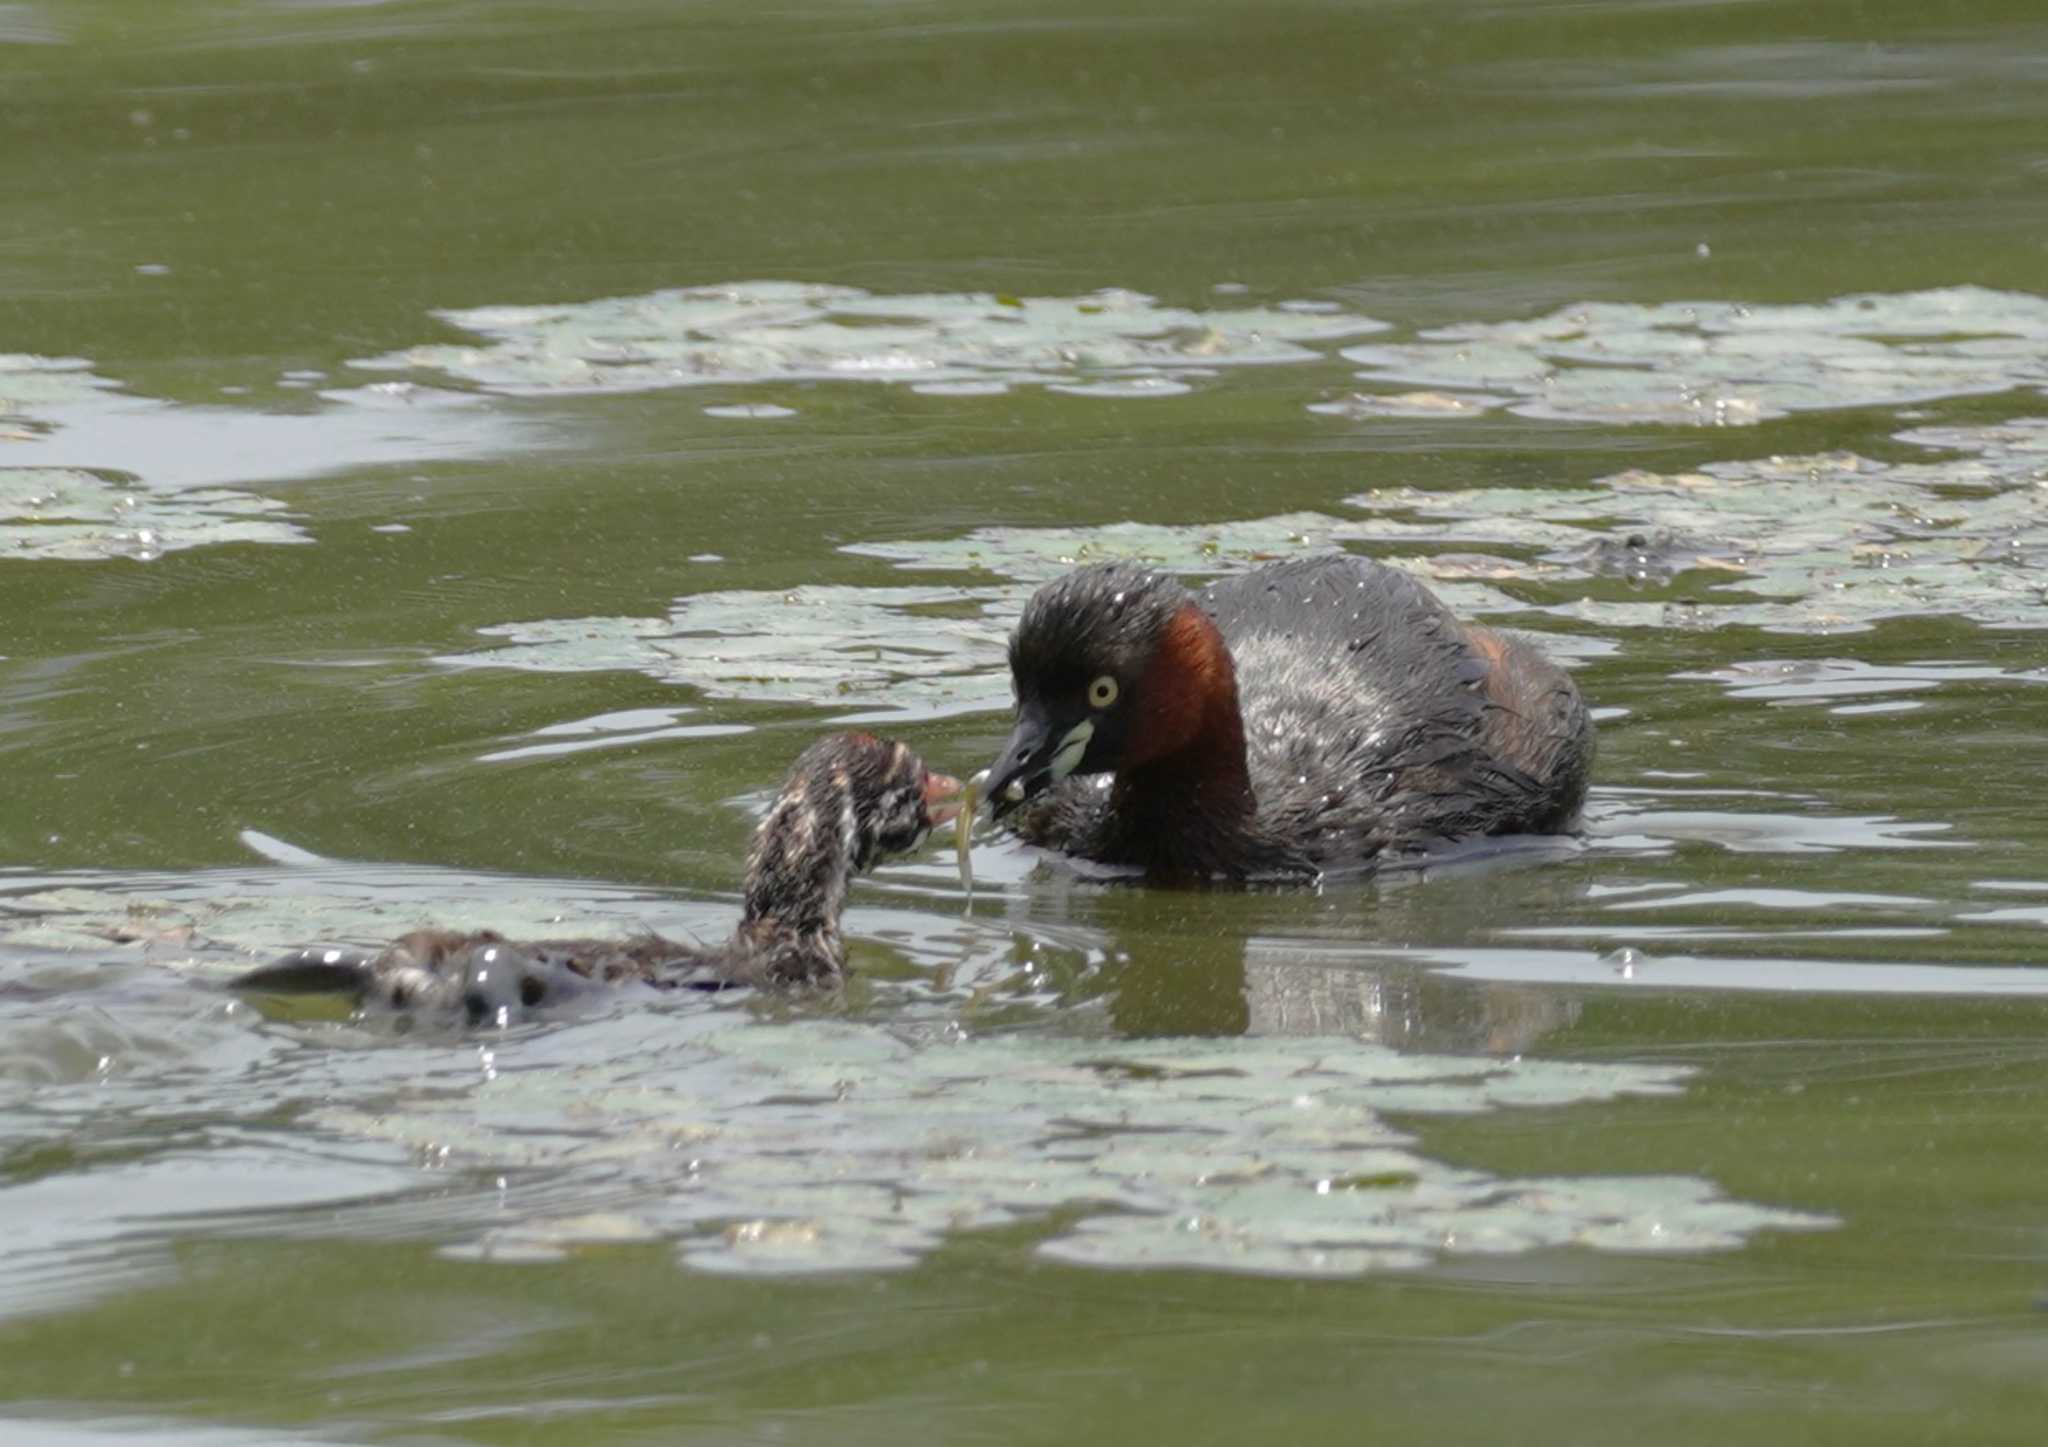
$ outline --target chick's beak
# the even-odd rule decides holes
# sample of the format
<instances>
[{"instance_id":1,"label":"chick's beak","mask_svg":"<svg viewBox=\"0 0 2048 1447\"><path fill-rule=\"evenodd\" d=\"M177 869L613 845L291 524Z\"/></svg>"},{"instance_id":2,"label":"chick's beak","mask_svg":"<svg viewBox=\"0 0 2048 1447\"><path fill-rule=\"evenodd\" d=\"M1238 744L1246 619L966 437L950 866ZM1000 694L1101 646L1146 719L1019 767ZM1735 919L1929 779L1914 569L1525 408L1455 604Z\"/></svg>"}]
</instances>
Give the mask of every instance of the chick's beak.
<instances>
[{"instance_id":1,"label":"chick's beak","mask_svg":"<svg viewBox=\"0 0 2048 1447\"><path fill-rule=\"evenodd\" d=\"M950 803L943 802L959 794L961 786L958 780L942 773L927 772L922 790L923 806L928 827L935 827L955 819L961 806L956 802Z\"/></svg>"}]
</instances>

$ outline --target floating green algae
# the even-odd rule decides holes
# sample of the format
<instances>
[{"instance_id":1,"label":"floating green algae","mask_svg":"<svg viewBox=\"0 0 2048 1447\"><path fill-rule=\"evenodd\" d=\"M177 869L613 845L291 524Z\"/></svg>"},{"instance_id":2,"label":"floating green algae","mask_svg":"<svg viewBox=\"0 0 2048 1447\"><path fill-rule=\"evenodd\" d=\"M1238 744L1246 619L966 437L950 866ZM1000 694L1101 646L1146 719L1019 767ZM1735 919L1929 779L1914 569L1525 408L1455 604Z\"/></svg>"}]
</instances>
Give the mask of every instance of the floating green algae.
<instances>
[{"instance_id":1,"label":"floating green algae","mask_svg":"<svg viewBox=\"0 0 2048 1447\"><path fill-rule=\"evenodd\" d=\"M1087 563L1132 560L1183 575L1217 574L1311 551L1326 551L1354 532L1345 521L1312 511L1212 524L1149 524L1130 522L1071 528L981 528L956 539L848 544L841 552L886 560L905 570L977 573L1033 585Z\"/></svg>"},{"instance_id":2,"label":"floating green algae","mask_svg":"<svg viewBox=\"0 0 2048 1447\"><path fill-rule=\"evenodd\" d=\"M30 439L45 422L41 414L47 408L89 401L116 385L91 373L89 362L82 358L53 358L21 353L0 353L0 442Z\"/></svg>"},{"instance_id":3,"label":"floating green algae","mask_svg":"<svg viewBox=\"0 0 2048 1447\"><path fill-rule=\"evenodd\" d=\"M436 660L446 665L513 667L553 673L629 669L721 697L938 714L975 711L1001 706L1007 685L989 669L1002 654L1006 612L1019 597L1017 589L864 588L806 584L783 592L739 591L693 595L677 600L667 618L596 617L511 623L480 630L485 637L505 642Z\"/></svg>"},{"instance_id":4,"label":"floating green algae","mask_svg":"<svg viewBox=\"0 0 2048 1447\"><path fill-rule=\"evenodd\" d=\"M194 406L138 396L93 373L84 359L0 354L0 561L151 561L169 552L228 543L305 543L313 540L282 503L234 484L270 484L358 466L506 449L514 438L545 445L515 421L497 415L489 398L395 381L321 392L315 410L256 410L226 405ZM309 389L318 373L298 373L278 384Z\"/></svg>"},{"instance_id":5,"label":"floating green algae","mask_svg":"<svg viewBox=\"0 0 2048 1447\"><path fill-rule=\"evenodd\" d=\"M490 928L525 936L632 930L634 916L602 909L604 898L529 897L530 884L416 867L382 869L350 865L333 874L319 868L244 874L206 888L203 876L169 891L116 893L87 884L53 883L49 888L8 895L0 904L0 947L136 954L179 962L198 957L229 960L237 967L314 942L378 943L419 927ZM621 887L616 896L631 903L637 896Z\"/></svg>"},{"instance_id":6,"label":"floating green algae","mask_svg":"<svg viewBox=\"0 0 2048 1447\"><path fill-rule=\"evenodd\" d=\"M1368 514L1355 535L1440 552L1452 545L1537 553L1502 576L1525 583L1566 584L1616 577L1639 586L1641 600L1585 597L1523 604L1567 617L1616 626L1754 626L1794 633L1863 629L1884 618L1944 614L1993 625L2048 626L2048 420L2020 419L1999 425L1920 428L1897 433L1897 441L1961 455L1925 461L1883 462L1845 452L1716 462L1684 473L1625 472L1573 489L1380 489L1347 500ZM1666 584L1688 570L1696 581L1674 596ZM1470 576L1453 558L1450 577Z\"/></svg>"},{"instance_id":7,"label":"floating green algae","mask_svg":"<svg viewBox=\"0 0 2048 1447\"><path fill-rule=\"evenodd\" d=\"M841 551L955 581L915 586L804 585L782 592L712 592L678 599L667 618L599 617L507 623L482 630L488 646L438 660L444 664L572 671L630 669L722 697L822 704L853 718L922 717L1001 708L1007 703L1003 640L1031 587L1083 563L1111 559L1141 560L1194 581L1277 560L1351 545L1421 574L1455 610L1476 615L1540 617L1613 629L1748 626L1795 633L1845 633L1901 616L1952 615L1991 625L2048 627L2048 421L2022 418L2005 424L1911 429L1896 440L1934 453L1926 461L1884 462L1847 452L1716 462L1685 473L1624 472L1570 488L1378 489L1346 500L1359 517L1302 512L1213 524L979 529L954 539L849 543ZM1599 641L1549 632L1545 645L1568 660L1602 651Z\"/></svg>"},{"instance_id":8,"label":"floating green algae","mask_svg":"<svg viewBox=\"0 0 2048 1447\"><path fill-rule=\"evenodd\" d=\"M122 557L145 562L172 551L231 542L302 543L312 540L294 524L284 520L285 504L239 490L223 488L153 488L135 480L115 480L75 468L0 468L0 558L90 560Z\"/></svg>"},{"instance_id":9,"label":"floating green algae","mask_svg":"<svg viewBox=\"0 0 2048 1447\"><path fill-rule=\"evenodd\" d=\"M850 717L933 716L1001 708L1009 697L1002 661L1007 629L1031 587L1084 561L1138 559L1184 574L1220 572L1336 542L1349 525L1337 519L1305 513L1212 526L1117 525L1084 529L983 529L960 539L848 545L844 552L887 560L906 570L971 575L966 585L881 587L807 584L779 592L741 590L691 595L677 600L666 618L594 617L509 623L480 630L493 645L436 660L451 666L493 666L567 672L629 669L727 698L820 704L851 710Z\"/></svg>"},{"instance_id":10,"label":"floating green algae","mask_svg":"<svg viewBox=\"0 0 2048 1447\"><path fill-rule=\"evenodd\" d=\"M0 900L0 946L40 972L109 992L55 1012L28 999L0 1011L0 1114L18 1113L32 1090L36 1131L112 1129L169 1144L123 1156L123 1208L80 1217L64 1238L77 1253L147 1217L154 1173L166 1173L164 1211L192 1204L179 1172L201 1146L235 1168L205 1174L210 1231L294 1234L310 1228L434 1239L456 1256L514 1263L637 1241L668 1241L691 1267L725 1273L845 1272L912 1265L957 1233L1004 1225L1036 1228L1041 1255L1087 1266L1159 1266L1311 1276L1410 1268L1462 1255L1557 1247L1688 1252L1736 1247L1761 1231L1826 1227L1828 1217L1729 1200L1709 1181L1687 1175L1515 1177L1434 1160L1402 1118L1680 1096L1691 1075L1683 1066L1401 1052L1375 1041L1369 1015L1305 996L1307 985L1363 1000L1375 972L1334 962L1290 983L1259 970L1245 1037L1108 1039L1085 1010L1033 1032L978 1035L970 1012L937 996L878 1020L627 990L546 1025L463 1034L445 1022L400 1037L339 1022L268 1023L205 985L267 950L314 940L380 938L419 921L495 923L516 932L716 929L730 905L686 906L626 888L308 860L293 867L18 881ZM145 963L175 970L176 1009L141 1010L118 985L146 981ZM116 1276L74 1281L60 1252L49 1290L101 1289ZM856 932L910 921L865 903ZM912 952L959 958L957 931ZM244 1127L282 1117L300 1123L297 1136ZM339 1176L308 1167L330 1157L352 1163ZM455 1189L421 1193L422 1168ZM476 1209L478 1184L496 1181L489 1209Z\"/></svg>"},{"instance_id":11,"label":"floating green algae","mask_svg":"<svg viewBox=\"0 0 2048 1447\"><path fill-rule=\"evenodd\" d=\"M854 287L756 280L557 305L495 306L436 313L447 324L485 339L483 345L424 345L353 362L360 369L432 371L487 390L515 394L649 391L700 385L828 380L896 383L940 395L983 395L1018 386L1044 386L1078 394L1120 397L1169 396L1187 392L1187 381L1225 367L1318 361L1326 354L1308 345L1383 330L1385 324L1348 312L1278 306L1209 311L1163 306L1141 293L1111 288L1077 297L1014 297L985 293L873 294Z\"/></svg>"},{"instance_id":12,"label":"floating green algae","mask_svg":"<svg viewBox=\"0 0 2048 1447\"><path fill-rule=\"evenodd\" d=\"M1332 361L1326 345L1387 327L1329 302L1205 310L1164 306L1141 293L1110 288L1083 296L1022 298L988 293L875 294L853 287L759 280L547 305L483 307L435 314L480 342L422 345L356 361L362 369L437 373L485 390L514 394L640 392L690 386L809 381L884 381L939 395L987 395L1023 385L1110 399L1184 395L1200 379L1232 366ZM1741 426L1805 410L1890 406L2048 385L2048 298L1963 286L1907 293L1851 295L1816 304L1752 305L1723 300L1644 305L1587 301L1524 321L1450 324L1342 349L1361 379L1388 388L1312 403L1309 410L1345 418L1460 418L1499 408L1546 420Z\"/></svg>"},{"instance_id":13,"label":"floating green algae","mask_svg":"<svg viewBox=\"0 0 2048 1447\"><path fill-rule=\"evenodd\" d=\"M1327 1275L1419 1266L1443 1257L1574 1245L1598 1250L1695 1251L1736 1247L1760 1230L1825 1227L1827 1218L1730 1201L1698 1177L1514 1178L1433 1162L1383 1112L1460 1113L1674 1094L1684 1089L1682 1068L1409 1055L1351 1039L1088 1041L1033 1037L905 1039L855 1025L801 1021L697 1031L661 1065L648 1057L525 1072L502 1050L495 1071L461 1096L372 1113L345 1107L316 1111L319 1126L445 1152L450 1165L565 1167L651 1173L644 1199L598 1223L586 1241L671 1237L689 1265L721 1272L843 1271L911 1265L956 1231L1069 1218L1038 1246L1042 1255L1075 1263ZM510 1221L455 1249L477 1256L570 1249L583 1238L572 1221Z\"/></svg>"},{"instance_id":14,"label":"floating green algae","mask_svg":"<svg viewBox=\"0 0 2048 1447\"><path fill-rule=\"evenodd\" d=\"M1748 305L1720 300L1655 304L1579 303L1527 321L1451 325L1424 330L1411 342L1361 344L1342 351L1364 380L1445 389L1484 405L1503 394L1510 413L1547 420L1703 426L1745 426L1804 410L1890 406L2048 386L2048 297L1961 286L1908 293L1850 295L1819 304ZM1342 416L1368 415L1386 404L1365 393L1312 409Z\"/></svg>"}]
</instances>

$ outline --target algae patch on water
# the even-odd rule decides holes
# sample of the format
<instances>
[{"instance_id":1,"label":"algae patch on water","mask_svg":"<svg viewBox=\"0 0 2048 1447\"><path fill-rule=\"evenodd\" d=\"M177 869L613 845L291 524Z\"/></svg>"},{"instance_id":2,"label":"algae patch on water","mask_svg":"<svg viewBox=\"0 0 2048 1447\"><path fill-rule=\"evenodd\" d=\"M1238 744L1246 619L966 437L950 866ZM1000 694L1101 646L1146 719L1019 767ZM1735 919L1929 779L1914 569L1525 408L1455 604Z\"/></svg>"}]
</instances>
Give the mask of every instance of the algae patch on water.
<instances>
[{"instance_id":1,"label":"algae patch on water","mask_svg":"<svg viewBox=\"0 0 2048 1447\"><path fill-rule=\"evenodd\" d=\"M134 480L118 481L77 469L0 467L0 558L90 560L123 557L146 562L171 551L230 542L303 543L312 541L299 527L284 519L284 503L227 488L154 489Z\"/></svg>"},{"instance_id":2,"label":"algae patch on water","mask_svg":"<svg viewBox=\"0 0 2048 1447\"><path fill-rule=\"evenodd\" d=\"M435 313L442 322L484 339L481 345L424 345L356 361L357 368L434 372L495 392L518 394L640 392L692 386L795 381L889 382L938 395L991 395L1019 386L1041 386L1077 395L1122 398L1184 395L1192 380L1228 367L1320 361L1326 354L1311 345L1383 330L1385 324L1351 312L1280 306L1205 311L1161 305L1142 293L1112 288L1074 297L1016 297L985 293L873 294L855 287L755 280L551 305L484 307Z\"/></svg>"},{"instance_id":3,"label":"algae patch on water","mask_svg":"<svg viewBox=\"0 0 2048 1447\"><path fill-rule=\"evenodd\" d=\"M1624 472L1575 488L1380 489L1348 500L1367 514L1353 535L1444 553L1446 545L1537 552L1536 558L1505 570L1509 580L1550 586L1502 607L1533 606L1565 617L1621 627L1754 626L1789 632L1828 632L1864 628L1884 618L1941 614L1996 625L2048 625L2048 420L2023 418L2000 425L1918 428L1896 434L1899 442L1955 456L1888 463L1846 452L1723 461L1680 473ZM1558 596L1559 587L1599 579L1623 580L1641 597ZM1427 555L1418 566L1433 575L1440 565Z\"/></svg>"},{"instance_id":4,"label":"algae patch on water","mask_svg":"<svg viewBox=\"0 0 2048 1447\"><path fill-rule=\"evenodd\" d=\"M28 440L44 425L40 413L49 407L84 403L117 385L90 372L90 363L82 358L55 358L19 353L0 353L0 441Z\"/></svg>"},{"instance_id":5,"label":"algae patch on water","mask_svg":"<svg viewBox=\"0 0 2048 1447\"><path fill-rule=\"evenodd\" d=\"M857 721L1001 710L1008 703L1003 641L1031 588L1078 565L1115 558L1150 563L1195 583L1269 561L1350 546L1419 573L1462 614L1594 625L1606 629L1749 626L1796 633L1851 632L1890 617L1952 615L1991 625L2048 625L2048 421L2022 418L2005 424L1910 429L1896 439L1930 454L1925 461L1881 461L1846 452L1715 462L1681 473L1622 472L1566 488L1384 488L1347 499L1357 516L1302 512L1212 524L1118 524L1087 528L982 528L956 538L852 543L840 549L934 581L893 586L805 585L782 591L709 592L678 599L666 618L598 617L506 623L481 630L488 646L438 659L442 664L575 671L631 669L719 697L823 705ZM1598 641L1549 632L1545 646L1567 660L1600 651Z\"/></svg>"},{"instance_id":6,"label":"algae patch on water","mask_svg":"<svg viewBox=\"0 0 2048 1447\"><path fill-rule=\"evenodd\" d=\"M469 1036L425 1029L402 1037L334 1023L264 1023L231 1002L176 1006L172 1036L91 1027L105 1010L0 1012L15 1062L43 1059L62 1087L39 1097L37 1121L57 1133L109 1118L162 1123L170 1145L127 1164L135 1201L197 1150L187 1119L198 1119L236 1170L208 1173L212 1232L295 1234L310 1229L434 1239L456 1256L507 1263L632 1242L667 1241L695 1269L749 1273L836 1272L909 1266L961 1231L1025 1226L1041 1255L1073 1263L1336 1276L1543 1247L1691 1252L1738 1246L1761 1230L1821 1228L1829 1218L1731 1200L1698 1176L1520 1177L1434 1160L1403 1118L1680 1096L1688 1086L1685 1067L1403 1053L1354 1035L1321 1034L1127 1040L1062 1034L965 1035L952 1008L934 1002L861 1022L644 993L546 1024ZM52 879L6 896L6 943L59 967L119 947L128 960L217 956L335 933L381 936L419 914L540 929L530 886L454 872L312 865L154 880ZM547 892L573 928L676 923L658 899L629 889L563 885ZM79 1221L63 1250L89 1253L107 1232L134 1232L140 1207ZM295 1133L242 1130L243 1119L296 1121ZM331 1155L352 1165L325 1177L305 1164ZM67 1280L65 1263L40 1246L30 1255Z\"/></svg>"},{"instance_id":7,"label":"algae patch on water","mask_svg":"<svg viewBox=\"0 0 2048 1447\"><path fill-rule=\"evenodd\" d=\"M629 669L725 698L816 704L840 709L843 721L934 716L1001 709L1009 700L1003 657L1008 628L1032 586L1083 562L1115 558L1148 562L1190 576L1236 570L1306 549L1327 548L1356 528L1345 520L1304 513L1209 526L1121 524L1082 529L983 529L960 539L847 545L842 552L888 561L905 570L966 576L945 585L878 587L806 584L778 592L748 590L695 594L676 600L667 618L591 617L506 623L479 630L490 646L435 660L449 667L495 666L564 673Z\"/></svg>"},{"instance_id":8,"label":"algae patch on water","mask_svg":"<svg viewBox=\"0 0 2048 1447\"><path fill-rule=\"evenodd\" d=\"M184 404L135 395L93 372L84 359L0 354L0 560L151 561L170 552L227 543L304 543L313 541L283 502L242 489L241 483L271 484L361 466L510 450L515 437L539 446L542 435L498 414L490 398L393 382L321 392L317 404L296 403L291 410ZM288 374L278 386L306 389L317 373Z\"/></svg>"},{"instance_id":9,"label":"algae patch on water","mask_svg":"<svg viewBox=\"0 0 2048 1447\"><path fill-rule=\"evenodd\" d=\"M1111 399L1179 396L1228 367L1331 361L1333 344L1388 327L1330 302L1205 310L1162 305L1142 293L1112 288L1072 297L1017 297L988 293L875 294L854 287L755 280L577 302L440 311L436 317L480 341L416 346L354 362L363 369L433 373L491 392L532 395L651 391L693 386L828 381L884 382L939 396L985 396L1024 386ZM1312 411L1360 421L1386 417L1454 419L1501 408L1536 419L1740 427L1799 411L1890 406L2048 385L2048 298L1963 285L1919 292L1854 294L1811 305L1750 305L1729 301L1576 304L1530 320L1444 325L1343 349L1360 379L1389 388L1309 404Z\"/></svg>"},{"instance_id":10,"label":"algae patch on water","mask_svg":"<svg viewBox=\"0 0 2048 1447\"><path fill-rule=\"evenodd\" d=\"M1961 286L1909 293L1848 295L1815 305L1748 305L1720 300L1660 304L1580 303L1522 322L1455 324L1423 330L1412 341L1361 345L1343 350L1363 380L1444 389L1482 408L1496 403L1521 416L1547 420L1697 426L1747 426L1800 411L1890 406L2048 386L2048 297ZM1355 419L1388 411L1394 400L1362 394L1312 406L1312 410Z\"/></svg>"},{"instance_id":11,"label":"algae patch on water","mask_svg":"<svg viewBox=\"0 0 2048 1447\"><path fill-rule=\"evenodd\" d=\"M686 906L681 920L670 921L679 906L664 893L622 884L550 879L425 866L335 861L302 854L283 842L246 830L242 839L254 852L294 862L183 873L13 875L0 888L0 948L76 953L106 951L109 944L167 961L210 961L224 969L240 969L264 957L318 942L377 944L418 927L495 928L514 936L627 933L660 925L687 934L696 920ZM714 906L704 918L723 921Z\"/></svg>"},{"instance_id":12,"label":"algae patch on water","mask_svg":"<svg viewBox=\"0 0 2048 1447\"><path fill-rule=\"evenodd\" d=\"M643 1036L642 1054L531 1073L501 1050L496 1071L457 1100L424 1100L401 1111L323 1107L315 1119L327 1131L432 1145L455 1164L625 1171L643 1182L645 1196L624 1212L639 1234L672 1237L689 1265L719 1272L841 1271L911 1265L958 1231L1045 1221L1040 1254L1074 1263L1327 1275L1419 1266L1444 1257L1572 1245L1603 1250L1687 1252L1735 1247L1760 1230L1825 1227L1827 1218L1735 1202L1693 1176L1512 1178L1433 1161L1382 1112L1461 1113L1678 1094L1686 1072L1676 1068L1408 1055L1351 1039L1090 1041L1028 1037L914 1041L860 1026L801 1021L690 1031L688 1040ZM483 1256L576 1234L564 1224L519 1220L485 1232L457 1250Z\"/></svg>"},{"instance_id":13,"label":"algae patch on water","mask_svg":"<svg viewBox=\"0 0 2048 1447\"><path fill-rule=\"evenodd\" d=\"M1006 613L1017 599L1015 589L869 588L805 584L779 593L749 590L691 595L677 600L666 618L593 617L509 623L479 630L494 643L479 650L437 658L442 665L508 667L547 672L582 672L628 669L724 698L821 704L850 710L854 719L908 713L923 717L988 710L1004 704L1006 684L989 666L1002 655Z\"/></svg>"},{"instance_id":14,"label":"algae patch on water","mask_svg":"<svg viewBox=\"0 0 2048 1447\"><path fill-rule=\"evenodd\" d=\"M244 492L220 487L161 488L119 473L60 466L9 466L10 457L33 458L57 429L55 415L106 403L118 384L93 374L86 360L0 353L0 560L89 560L115 558L149 561L169 551L227 542L306 542L306 535L281 517L283 504Z\"/></svg>"}]
</instances>

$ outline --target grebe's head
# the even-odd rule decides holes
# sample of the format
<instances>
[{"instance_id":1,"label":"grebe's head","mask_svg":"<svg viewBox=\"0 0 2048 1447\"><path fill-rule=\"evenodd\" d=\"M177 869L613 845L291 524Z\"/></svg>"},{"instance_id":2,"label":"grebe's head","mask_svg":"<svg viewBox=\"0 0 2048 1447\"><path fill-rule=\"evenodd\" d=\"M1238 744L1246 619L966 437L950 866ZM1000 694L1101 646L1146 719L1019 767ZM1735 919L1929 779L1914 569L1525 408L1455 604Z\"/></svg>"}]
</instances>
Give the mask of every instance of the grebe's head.
<instances>
[{"instance_id":1,"label":"grebe's head","mask_svg":"<svg viewBox=\"0 0 2048 1447\"><path fill-rule=\"evenodd\" d=\"M801 755L792 776L805 775L807 792L816 797L820 778L831 793L844 791L853 812L856 840L852 861L855 870L866 870L881 858L917 849L931 829L955 818L959 804L950 802L962 787L954 777L931 771L919 755L902 743L861 733L848 733L820 739Z\"/></svg>"},{"instance_id":2,"label":"grebe's head","mask_svg":"<svg viewBox=\"0 0 2048 1447\"><path fill-rule=\"evenodd\" d=\"M756 833L748 856L745 886L747 917L773 916L799 929L836 918L851 877L886 856L915 849L932 827L954 818L958 805L944 802L960 791L956 779L929 770L922 759L904 744L857 732L823 737L800 754Z\"/></svg>"},{"instance_id":3,"label":"grebe's head","mask_svg":"<svg viewBox=\"0 0 2048 1447\"><path fill-rule=\"evenodd\" d=\"M1039 589L1029 600L1008 647L1017 714L1014 730L988 775L987 792L998 817L1067 777L1115 771L1167 755L1196 737L1213 697L1225 696L1235 708L1235 685L1227 649L1209 616L1179 583L1161 572L1126 562L1085 566Z\"/></svg>"}]
</instances>

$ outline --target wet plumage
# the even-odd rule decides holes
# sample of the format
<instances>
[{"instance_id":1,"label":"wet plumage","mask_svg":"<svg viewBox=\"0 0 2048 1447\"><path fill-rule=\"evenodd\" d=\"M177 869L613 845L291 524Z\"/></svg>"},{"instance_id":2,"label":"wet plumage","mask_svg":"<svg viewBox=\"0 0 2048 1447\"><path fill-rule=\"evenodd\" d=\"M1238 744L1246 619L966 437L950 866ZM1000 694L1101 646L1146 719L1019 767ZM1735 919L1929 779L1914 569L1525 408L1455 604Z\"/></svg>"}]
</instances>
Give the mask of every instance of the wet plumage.
<instances>
[{"instance_id":1,"label":"wet plumage","mask_svg":"<svg viewBox=\"0 0 2048 1447\"><path fill-rule=\"evenodd\" d=\"M665 989L822 984L841 978L845 952L839 924L851 878L884 856L913 849L929 829L952 815L941 802L959 788L955 780L934 773L905 745L849 733L819 740L800 756L755 833L747 856L742 919L727 942L710 948L649 933L622 939L514 941L492 931L417 930L375 953L317 947L295 952L238 978L232 987L246 992L351 994L363 1001L406 1010L461 1009L472 1021L505 1021L524 1010L562 1002L594 988L635 981Z\"/></svg>"},{"instance_id":2,"label":"wet plumage","mask_svg":"<svg viewBox=\"0 0 2048 1447\"><path fill-rule=\"evenodd\" d=\"M1090 565L1045 586L1028 602L1010 646L1019 723L989 779L998 814L1030 842L1167 877L1300 877L1371 869L1389 853L1424 849L1466 837L1569 829L1583 799L1594 746L1590 721L1575 683L1530 643L1460 622L1420 583L1400 570L1343 554L1269 565L1191 593L1168 576L1129 564Z\"/></svg>"}]
</instances>

